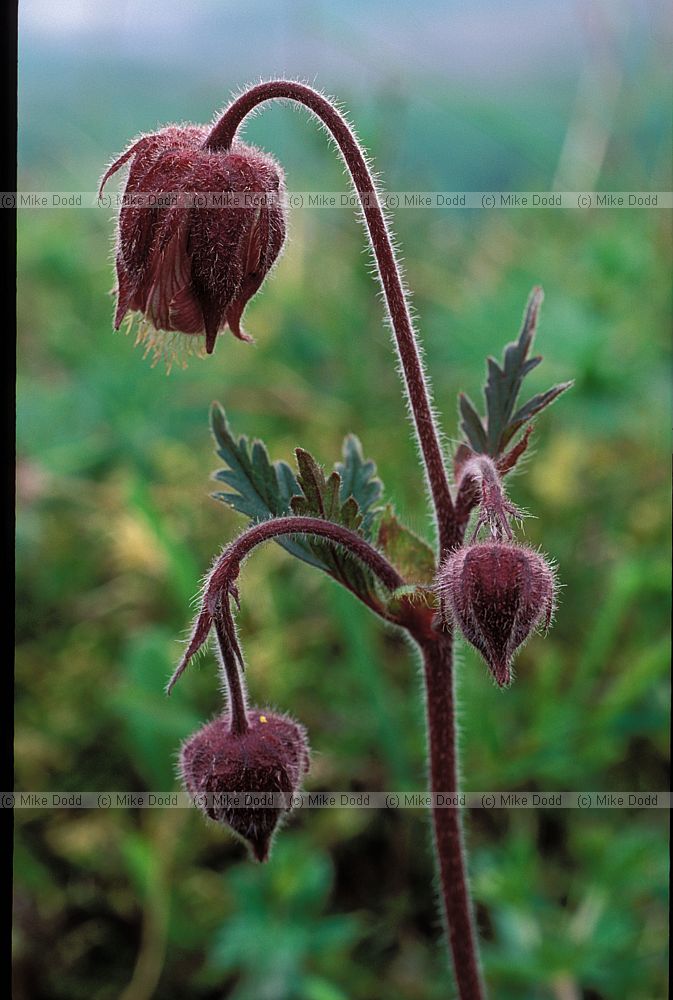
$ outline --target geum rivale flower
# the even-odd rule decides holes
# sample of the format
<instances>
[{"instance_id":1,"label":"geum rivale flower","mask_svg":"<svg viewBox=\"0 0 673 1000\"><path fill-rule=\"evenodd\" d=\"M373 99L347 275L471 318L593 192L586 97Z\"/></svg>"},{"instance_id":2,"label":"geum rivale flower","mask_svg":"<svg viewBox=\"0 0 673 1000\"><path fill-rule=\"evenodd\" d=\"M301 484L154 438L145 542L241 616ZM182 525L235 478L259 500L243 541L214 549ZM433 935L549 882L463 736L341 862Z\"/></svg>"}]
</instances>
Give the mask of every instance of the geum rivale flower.
<instances>
[{"instance_id":1,"label":"geum rivale flower","mask_svg":"<svg viewBox=\"0 0 673 1000\"><path fill-rule=\"evenodd\" d=\"M205 126L170 126L154 134L143 136L109 167L102 180L100 191L114 173L130 160L129 172L119 214L116 246L117 302L114 325L117 330L128 311L138 311L155 330L179 332L190 335L204 335L207 354L213 352L217 334L228 327L238 339L251 340L240 325L243 312L250 298L257 292L283 247L286 232L283 171L273 158L261 151L235 140L227 151L208 149L206 142L210 131Z\"/></svg>"}]
</instances>

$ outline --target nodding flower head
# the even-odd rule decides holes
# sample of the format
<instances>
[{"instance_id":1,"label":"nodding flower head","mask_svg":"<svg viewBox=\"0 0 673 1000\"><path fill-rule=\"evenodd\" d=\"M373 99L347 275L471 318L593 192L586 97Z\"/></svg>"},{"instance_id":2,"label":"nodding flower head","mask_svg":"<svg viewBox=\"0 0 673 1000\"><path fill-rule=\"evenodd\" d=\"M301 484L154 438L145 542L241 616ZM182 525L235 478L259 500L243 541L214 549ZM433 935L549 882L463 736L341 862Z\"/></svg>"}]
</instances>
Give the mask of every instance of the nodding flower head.
<instances>
[{"instance_id":1,"label":"nodding flower head","mask_svg":"<svg viewBox=\"0 0 673 1000\"><path fill-rule=\"evenodd\" d=\"M136 141L105 173L100 188L128 160L130 167L118 222L116 258L117 304L114 325L117 330L128 310L140 312L153 329L205 336L207 354L213 352L217 334L228 325L235 337L251 340L240 326L245 305L257 291L281 251L285 239L284 174L274 159L256 148L234 141L228 150L207 148L208 129L200 126L171 126Z\"/></svg>"},{"instance_id":2,"label":"nodding flower head","mask_svg":"<svg viewBox=\"0 0 673 1000\"><path fill-rule=\"evenodd\" d=\"M296 792L309 768L309 749L305 729L290 718L264 710L247 709L248 730L242 734L232 732L230 717L226 714L218 717L206 725L185 742L181 750L180 765L183 781L190 795L210 819L226 824L249 844L256 859L261 862L267 860L273 834L283 813L289 811L291 796ZM217 799L225 793L254 793L262 799L264 792L280 797L268 805L264 803L248 808L233 807Z\"/></svg>"},{"instance_id":3,"label":"nodding flower head","mask_svg":"<svg viewBox=\"0 0 673 1000\"><path fill-rule=\"evenodd\" d=\"M467 640L481 653L499 686L507 686L511 681L511 667L513 654L539 624L549 628L553 612L556 586L553 571L540 554L526 547L504 542L484 542L458 548L449 555L440 568L438 582L443 619L448 623L452 621L458 626Z\"/></svg>"}]
</instances>

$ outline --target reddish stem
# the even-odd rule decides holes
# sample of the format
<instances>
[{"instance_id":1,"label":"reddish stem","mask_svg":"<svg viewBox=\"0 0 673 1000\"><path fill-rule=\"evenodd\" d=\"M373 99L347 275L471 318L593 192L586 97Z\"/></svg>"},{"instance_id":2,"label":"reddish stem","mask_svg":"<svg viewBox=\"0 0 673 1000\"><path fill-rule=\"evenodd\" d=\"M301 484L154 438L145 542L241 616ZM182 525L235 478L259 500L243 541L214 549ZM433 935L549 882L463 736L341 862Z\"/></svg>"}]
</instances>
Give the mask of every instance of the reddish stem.
<instances>
[{"instance_id":1,"label":"reddish stem","mask_svg":"<svg viewBox=\"0 0 673 1000\"><path fill-rule=\"evenodd\" d=\"M321 120L333 137L349 170L360 199L387 304L401 362L406 386L436 517L441 555L455 543L455 534L453 506L437 428L433 416L427 377L424 372L404 290L385 218L379 202L377 191L363 152L347 121L331 103L309 86L290 81L273 81L250 88L228 107L210 133L205 144L209 149L229 149L241 121L260 103L277 98L293 100L305 106Z\"/></svg>"},{"instance_id":2,"label":"reddish stem","mask_svg":"<svg viewBox=\"0 0 673 1000\"><path fill-rule=\"evenodd\" d=\"M220 617L215 615L214 622L222 662L224 677L228 692L228 701L230 713L230 730L232 734L242 736L248 732L249 728L245 690L240 671L239 665L232 651Z\"/></svg>"},{"instance_id":3,"label":"reddish stem","mask_svg":"<svg viewBox=\"0 0 673 1000\"><path fill-rule=\"evenodd\" d=\"M228 150L243 119L259 104L273 98L291 99L304 105L322 121L332 135L349 170L360 199L389 312L434 509L439 538L440 558L460 539L439 438L432 411L428 383L423 368L405 294L385 218L362 149L345 119L331 103L308 86L292 82L274 81L251 88L232 103L207 137L206 148ZM433 808L433 820L449 940L461 1000L482 1000L484 993L477 958L476 936L466 877L460 811L456 809ZM413 628L414 635L424 654L432 792L456 794L458 786L451 636ZM253 526L234 544L240 561L257 542L287 532L287 522L294 522L294 530L322 534L339 543L338 530L348 532L348 548L365 561L388 588L395 589L403 582L393 567L357 535L317 519L286 518ZM310 526L300 527L302 521L313 522Z\"/></svg>"},{"instance_id":4,"label":"reddish stem","mask_svg":"<svg viewBox=\"0 0 673 1000\"><path fill-rule=\"evenodd\" d=\"M468 886L460 809L434 806L433 811L434 836L443 892L443 904L459 997L463 1000L481 1000L485 995L478 962L477 940ZM429 734L431 790L434 794L447 793L452 796L458 794L458 775L451 635L436 634L416 637L423 652Z\"/></svg>"},{"instance_id":5,"label":"reddish stem","mask_svg":"<svg viewBox=\"0 0 673 1000\"><path fill-rule=\"evenodd\" d=\"M387 588L393 591L405 585L405 580L386 558L366 540L348 528L320 518L304 516L287 516L260 522L247 529L233 542L226 549L212 573L207 585L206 595L216 592L224 582L235 579L240 565L254 547L267 540L290 534L307 534L326 538L342 546L367 565Z\"/></svg>"},{"instance_id":6,"label":"reddish stem","mask_svg":"<svg viewBox=\"0 0 673 1000\"><path fill-rule=\"evenodd\" d=\"M388 590L393 591L405 585L405 580L387 559L362 537L346 527L315 517L288 516L275 518L252 525L224 550L206 581L201 608L193 628L192 635L182 658L167 686L168 695L187 667L191 659L205 643L214 622L219 619L222 626L222 609L234 591L232 587L239 573L240 565L255 546L267 540L290 534L308 534L326 538L343 547L367 566ZM220 637L221 648L231 652L235 662L242 657L234 635L228 636L224 629ZM370 606L385 618L384 611Z\"/></svg>"}]
</instances>

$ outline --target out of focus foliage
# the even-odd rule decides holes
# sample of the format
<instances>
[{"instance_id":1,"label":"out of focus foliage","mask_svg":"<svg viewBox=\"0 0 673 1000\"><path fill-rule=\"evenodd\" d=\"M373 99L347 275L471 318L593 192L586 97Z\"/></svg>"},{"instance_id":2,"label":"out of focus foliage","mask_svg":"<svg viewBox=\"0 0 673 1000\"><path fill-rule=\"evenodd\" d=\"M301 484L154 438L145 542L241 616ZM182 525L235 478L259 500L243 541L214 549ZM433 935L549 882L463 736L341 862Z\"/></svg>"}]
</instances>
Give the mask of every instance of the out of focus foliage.
<instances>
[{"instance_id":1,"label":"out of focus foliage","mask_svg":"<svg viewBox=\"0 0 673 1000\"><path fill-rule=\"evenodd\" d=\"M169 701L163 692L191 618L199 578L242 519L208 497L210 472L219 467L207 429L209 403L219 398L238 430L263 436L274 456L289 459L298 444L330 465L348 431L359 435L405 521L428 538L429 526L391 349L355 222L348 211L295 211L289 249L247 316L255 348L222 337L214 357L166 374L143 360L131 337L112 333L109 213L84 209L24 212L20 216L18 518L17 788L33 790L174 790L176 748L222 702L212 655L182 681ZM572 377L577 385L539 420L527 468L509 484L513 501L537 516L526 522L526 537L556 560L564 587L554 630L522 650L512 690L497 691L475 654L464 648L459 663L463 782L468 790L641 790L667 788L668 660L668 354L670 215L659 210L398 211L395 221L445 432L456 435L458 390L478 398L486 358L514 337L532 284L546 288L537 345L546 362L529 378L533 392ZM315 810L297 814L280 836L268 867L254 866L228 834L187 811L21 811L16 814L16 1000L143 1000L148 997L248 1000L369 1000L373 997L445 998L448 978L434 893L428 817L419 811ZM664 811L475 811L466 819L486 974L498 1000L648 1000L665 996L667 819ZM328 579L270 544L243 567L241 625L253 702L289 711L308 727L314 750L311 789L418 789L425 786L423 708L418 669L407 645ZM508 131L507 122L531 120L530 93L503 108L462 99L415 93L367 97L342 92L391 189L471 186L468 165L478 155L482 180L519 189L549 185L562 134ZM251 123L248 135L283 158L291 187L335 190L345 184L320 135L298 116L275 108ZM77 162L77 183L91 191L107 158L161 114L208 118L224 91L192 94L195 107L139 106L139 87L106 129L92 106L77 127L92 138ZM622 108L620 143L598 180L600 188L622 187L626 162L631 187L649 186L642 158L662 154L647 129L646 111L635 99ZM39 125L32 121L24 161L26 188L37 176L53 191L68 177L66 138L41 147ZM489 176L478 147L451 145L456 113L476 123L495 145ZM436 150L435 162L415 159L420 146Z\"/></svg>"}]
</instances>

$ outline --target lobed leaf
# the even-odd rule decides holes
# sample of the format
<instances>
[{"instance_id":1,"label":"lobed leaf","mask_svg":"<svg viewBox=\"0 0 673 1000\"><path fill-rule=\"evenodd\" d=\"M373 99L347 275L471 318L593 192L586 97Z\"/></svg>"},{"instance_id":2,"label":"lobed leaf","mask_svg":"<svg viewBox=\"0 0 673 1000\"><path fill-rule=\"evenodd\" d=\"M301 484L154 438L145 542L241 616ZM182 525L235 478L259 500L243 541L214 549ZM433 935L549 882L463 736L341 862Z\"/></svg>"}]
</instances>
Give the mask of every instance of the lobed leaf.
<instances>
[{"instance_id":1,"label":"lobed leaf","mask_svg":"<svg viewBox=\"0 0 673 1000\"><path fill-rule=\"evenodd\" d=\"M364 458L360 442L355 435L348 435L344 441L341 460L328 475L311 454L302 448L296 448L297 474L283 461L271 461L264 443L242 436L235 438L229 426L223 409L215 403L212 410L211 421L217 453L227 465L215 473L215 478L227 486L229 490L215 493L214 497L256 522L290 514L317 517L342 525L360 534L383 551L391 562L416 591L432 584L436 571L434 554L431 547L398 521L392 505L383 509L378 505L383 493L383 484L378 477L375 463ZM276 539L289 553L332 576L377 611L386 615L386 602L375 576L368 568L332 542L308 536Z\"/></svg>"},{"instance_id":2,"label":"lobed leaf","mask_svg":"<svg viewBox=\"0 0 673 1000\"><path fill-rule=\"evenodd\" d=\"M235 439L228 424L225 412L219 404L214 404L211 410L211 428L216 444L216 451L228 467L213 474L215 479L226 484L230 489L226 492L216 492L212 496L248 517L254 522L292 513L291 498L301 493L297 480L290 466L283 461L270 461L266 448L262 442L254 440L252 447L246 435ZM320 561L316 560L309 547L303 540L283 538L277 542L294 556L318 568L324 568Z\"/></svg>"},{"instance_id":3,"label":"lobed leaf","mask_svg":"<svg viewBox=\"0 0 673 1000\"><path fill-rule=\"evenodd\" d=\"M311 455L303 449L297 448L295 452L299 471L297 482L302 494L291 499L292 512L297 515L319 517L342 525L360 533L363 517L358 504L351 494L342 502L343 492L341 474L335 470L326 478L323 470ZM366 567L329 541L308 538L306 543L324 570L348 588L356 593L371 606L382 607L378 594L378 587L375 577Z\"/></svg>"},{"instance_id":4,"label":"lobed leaf","mask_svg":"<svg viewBox=\"0 0 673 1000\"><path fill-rule=\"evenodd\" d=\"M487 439L488 455L497 456L505 445L504 441L524 377L542 361L541 356L527 358L533 343L539 310L543 296L541 288L534 288L527 306L521 331L517 341L509 344L505 348L502 367L491 357L487 358L488 377L484 392L486 400L487 418Z\"/></svg>"},{"instance_id":5,"label":"lobed leaf","mask_svg":"<svg viewBox=\"0 0 673 1000\"><path fill-rule=\"evenodd\" d=\"M486 420L482 420L469 398L462 393L459 398L461 428L467 441L475 452L487 454L498 459L514 435L538 413L549 405L563 392L571 386L572 382L561 383L543 393L537 394L516 410L516 404L524 379L542 360L541 356L528 357L534 341L539 310L543 297L542 289L536 286L531 293L518 339L506 346L501 365L492 357L487 358L487 380L484 390L486 405ZM520 453L510 452L514 462L507 467L512 468Z\"/></svg>"},{"instance_id":6,"label":"lobed leaf","mask_svg":"<svg viewBox=\"0 0 673 1000\"><path fill-rule=\"evenodd\" d=\"M370 523L376 512L374 506L383 489L373 462L364 460L360 443L352 434L344 441L343 460L328 477L312 456L303 449L296 449L298 475L283 461L270 461L265 445L259 441L250 442L246 436L235 438L228 424L224 410L217 403L212 409L211 422L217 453L228 466L216 472L214 478L226 484L229 490L215 493L214 497L256 522L274 517L296 514L320 517L345 526L368 537L363 530L364 518ZM330 542L309 538L284 538L276 540L289 553L309 564L328 573L357 595L371 607L383 609L375 577L369 570ZM362 499L362 510L357 498Z\"/></svg>"},{"instance_id":7,"label":"lobed leaf","mask_svg":"<svg viewBox=\"0 0 673 1000\"><path fill-rule=\"evenodd\" d=\"M519 428L532 419L532 417L555 401L561 394L573 385L573 381L571 380L556 385L543 393L537 394L533 397L516 412L512 418L507 429L507 433L503 445L507 443Z\"/></svg>"}]
</instances>

